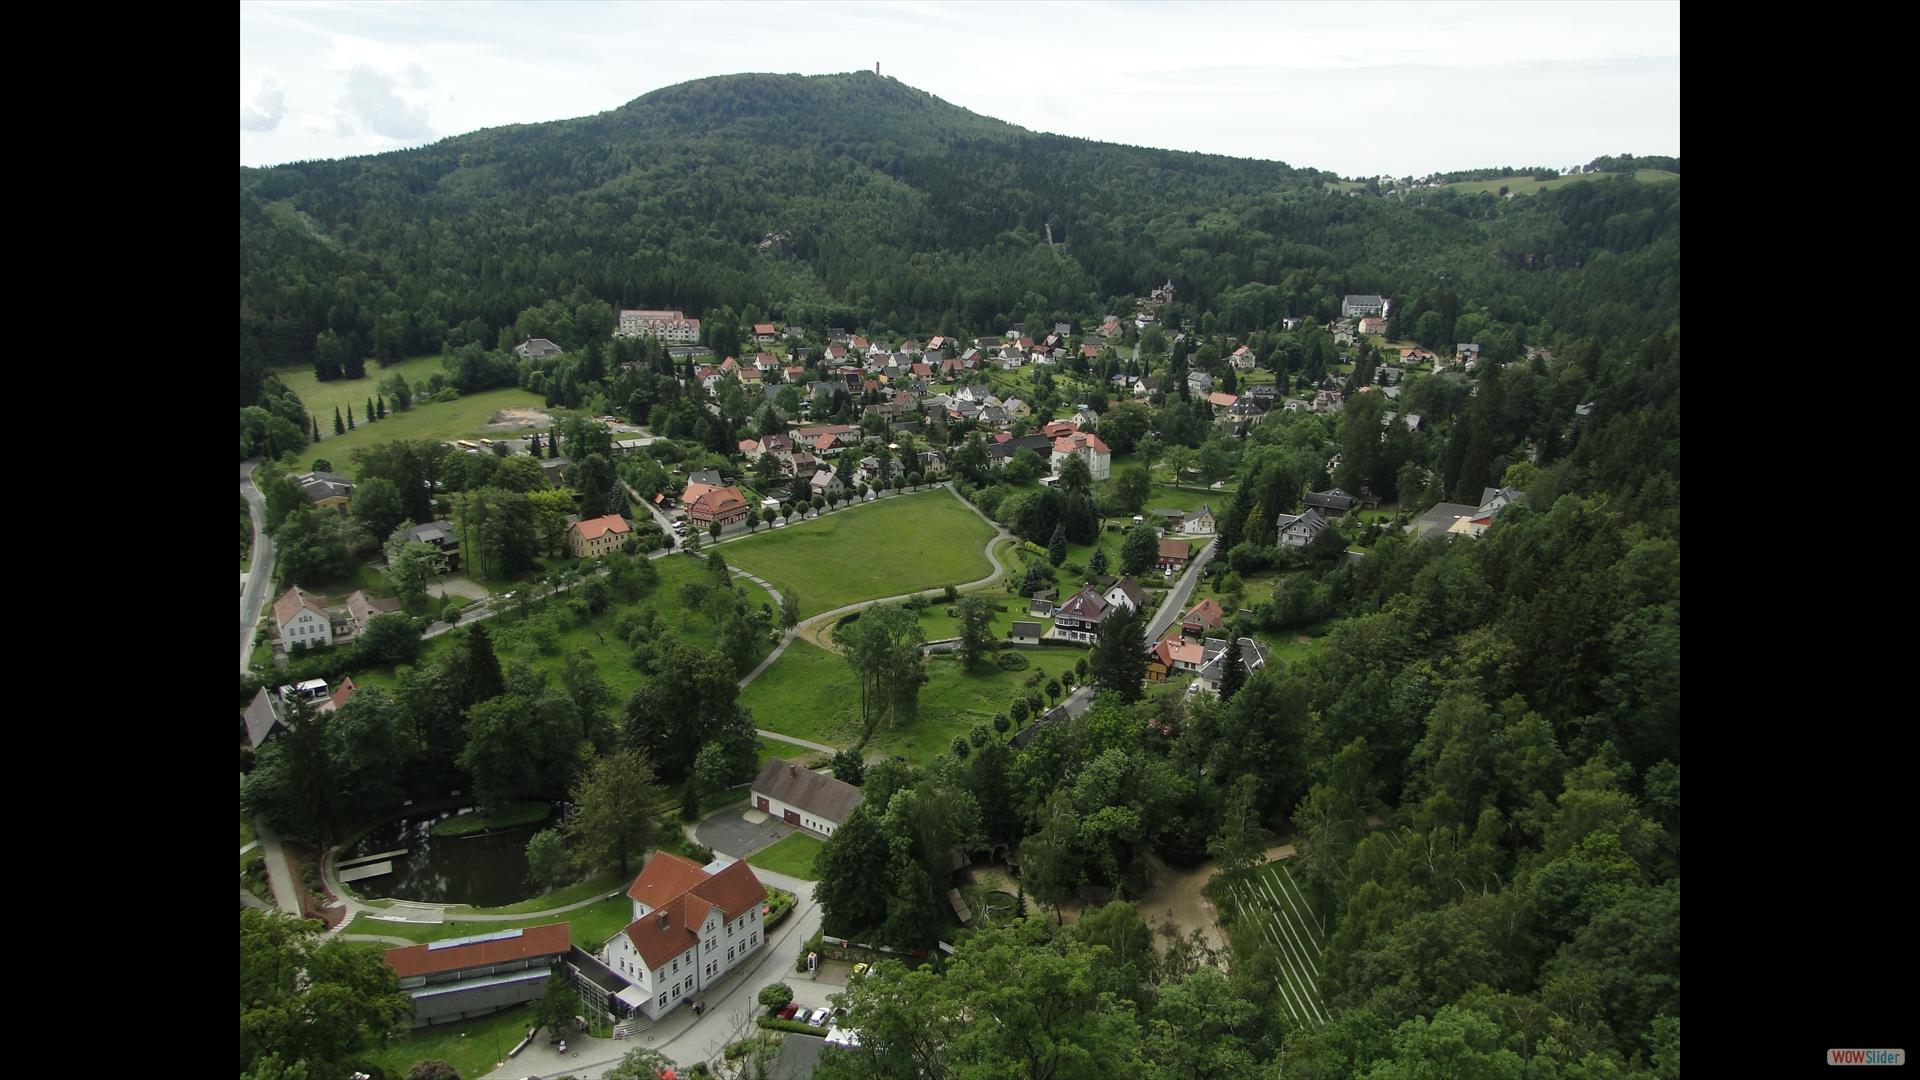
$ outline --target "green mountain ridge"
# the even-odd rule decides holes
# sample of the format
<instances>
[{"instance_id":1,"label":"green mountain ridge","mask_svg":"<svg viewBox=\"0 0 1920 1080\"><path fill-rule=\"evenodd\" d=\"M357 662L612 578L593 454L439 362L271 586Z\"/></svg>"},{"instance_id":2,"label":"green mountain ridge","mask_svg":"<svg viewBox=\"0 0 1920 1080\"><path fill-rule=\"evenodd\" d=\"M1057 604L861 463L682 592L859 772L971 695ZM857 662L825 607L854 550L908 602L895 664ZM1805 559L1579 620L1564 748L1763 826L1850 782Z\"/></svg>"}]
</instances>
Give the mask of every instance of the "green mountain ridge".
<instances>
[{"instance_id":1,"label":"green mountain ridge","mask_svg":"<svg viewBox=\"0 0 1920 1080\"><path fill-rule=\"evenodd\" d=\"M521 310L552 300L682 308L691 315L752 305L790 323L950 327L985 333L1029 315L1097 316L1170 279L1193 314L1235 306L1234 331L1266 326L1284 315L1333 316L1343 292L1432 293L1439 309L1484 308L1493 322L1633 340L1677 323L1678 186L1591 181L1516 202L1436 191L1407 202L1327 195L1332 173L1272 161L1140 148L1029 131L964 109L898 82L863 72L835 76L731 75L667 87L597 116L484 130L382 155L241 170L241 399L249 403L267 366L307 363L322 330L353 335L367 354L384 360L475 340L490 346Z\"/></svg>"}]
</instances>

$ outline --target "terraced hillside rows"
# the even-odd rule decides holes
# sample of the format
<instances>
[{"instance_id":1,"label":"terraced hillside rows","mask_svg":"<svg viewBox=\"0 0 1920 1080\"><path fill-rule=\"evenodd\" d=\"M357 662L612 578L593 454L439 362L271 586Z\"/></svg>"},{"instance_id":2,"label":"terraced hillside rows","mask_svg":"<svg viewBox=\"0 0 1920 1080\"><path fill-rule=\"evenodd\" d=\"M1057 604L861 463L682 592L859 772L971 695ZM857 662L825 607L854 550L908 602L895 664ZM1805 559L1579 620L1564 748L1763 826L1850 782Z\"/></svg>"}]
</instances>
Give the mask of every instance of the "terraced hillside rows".
<instances>
[{"instance_id":1,"label":"terraced hillside rows","mask_svg":"<svg viewBox=\"0 0 1920 1080\"><path fill-rule=\"evenodd\" d=\"M1331 1019L1321 995L1319 961L1325 946L1325 928L1291 878L1283 862L1273 862L1259 869L1249 881L1234 886L1231 893L1241 918L1253 925L1277 948L1283 972L1275 982L1293 1020L1316 1029Z\"/></svg>"}]
</instances>

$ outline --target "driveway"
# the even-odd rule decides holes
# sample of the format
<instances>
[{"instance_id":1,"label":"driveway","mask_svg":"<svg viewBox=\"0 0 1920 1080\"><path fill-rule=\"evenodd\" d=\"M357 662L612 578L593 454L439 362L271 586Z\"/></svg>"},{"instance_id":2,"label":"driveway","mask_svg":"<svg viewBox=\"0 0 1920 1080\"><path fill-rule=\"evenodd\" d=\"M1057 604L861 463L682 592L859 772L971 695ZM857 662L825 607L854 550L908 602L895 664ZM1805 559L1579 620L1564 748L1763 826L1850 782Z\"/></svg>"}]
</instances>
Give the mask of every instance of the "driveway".
<instances>
[{"instance_id":1,"label":"driveway","mask_svg":"<svg viewBox=\"0 0 1920 1080\"><path fill-rule=\"evenodd\" d=\"M698 824L694 832L699 843L716 851L738 858L745 858L795 831L801 831L760 811L748 809L731 809L717 813Z\"/></svg>"}]
</instances>

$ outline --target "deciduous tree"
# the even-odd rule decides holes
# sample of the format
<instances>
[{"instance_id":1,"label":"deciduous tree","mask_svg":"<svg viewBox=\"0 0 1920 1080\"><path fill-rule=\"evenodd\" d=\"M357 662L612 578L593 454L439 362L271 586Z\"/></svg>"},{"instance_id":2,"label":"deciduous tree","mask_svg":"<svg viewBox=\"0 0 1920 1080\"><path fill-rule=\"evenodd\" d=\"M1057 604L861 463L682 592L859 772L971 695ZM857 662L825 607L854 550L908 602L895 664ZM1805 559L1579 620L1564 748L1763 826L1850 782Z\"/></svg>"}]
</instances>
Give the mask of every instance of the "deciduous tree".
<instances>
[{"instance_id":1,"label":"deciduous tree","mask_svg":"<svg viewBox=\"0 0 1920 1080\"><path fill-rule=\"evenodd\" d=\"M612 865L623 876L628 873L629 861L639 857L653 844L658 828L657 809L666 795L656 781L653 766L646 756L632 750L623 750L594 759L577 783L571 796L576 808L564 827L574 844L574 863L585 870Z\"/></svg>"}]
</instances>

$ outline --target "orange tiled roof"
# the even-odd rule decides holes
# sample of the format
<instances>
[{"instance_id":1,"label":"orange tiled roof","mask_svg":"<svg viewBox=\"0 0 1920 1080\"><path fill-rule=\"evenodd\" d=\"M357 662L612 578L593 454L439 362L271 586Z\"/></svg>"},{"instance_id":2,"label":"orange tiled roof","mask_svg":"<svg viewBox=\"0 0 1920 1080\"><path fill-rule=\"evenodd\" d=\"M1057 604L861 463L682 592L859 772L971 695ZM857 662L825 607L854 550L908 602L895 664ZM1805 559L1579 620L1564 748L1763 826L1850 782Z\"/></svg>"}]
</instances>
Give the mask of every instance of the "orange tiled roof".
<instances>
[{"instance_id":1,"label":"orange tiled roof","mask_svg":"<svg viewBox=\"0 0 1920 1080\"><path fill-rule=\"evenodd\" d=\"M402 978L528 958L564 954L571 949L568 922L527 928L517 937L438 948L426 944L390 949L385 952L385 962Z\"/></svg>"},{"instance_id":2,"label":"orange tiled roof","mask_svg":"<svg viewBox=\"0 0 1920 1080\"><path fill-rule=\"evenodd\" d=\"M716 908L724 920L735 919L768 896L766 890L745 861L733 863L717 874L708 875L698 863L663 852L657 852L627 894L655 910L630 924L623 931L650 968L656 968L693 947L698 940L697 930ZM665 899L656 902L639 894L661 894Z\"/></svg>"},{"instance_id":3,"label":"orange tiled roof","mask_svg":"<svg viewBox=\"0 0 1920 1080\"><path fill-rule=\"evenodd\" d=\"M590 540L597 539L610 532L617 534L631 531L625 519L617 515L606 515L604 516L575 523L574 528L578 529L583 538Z\"/></svg>"}]
</instances>

